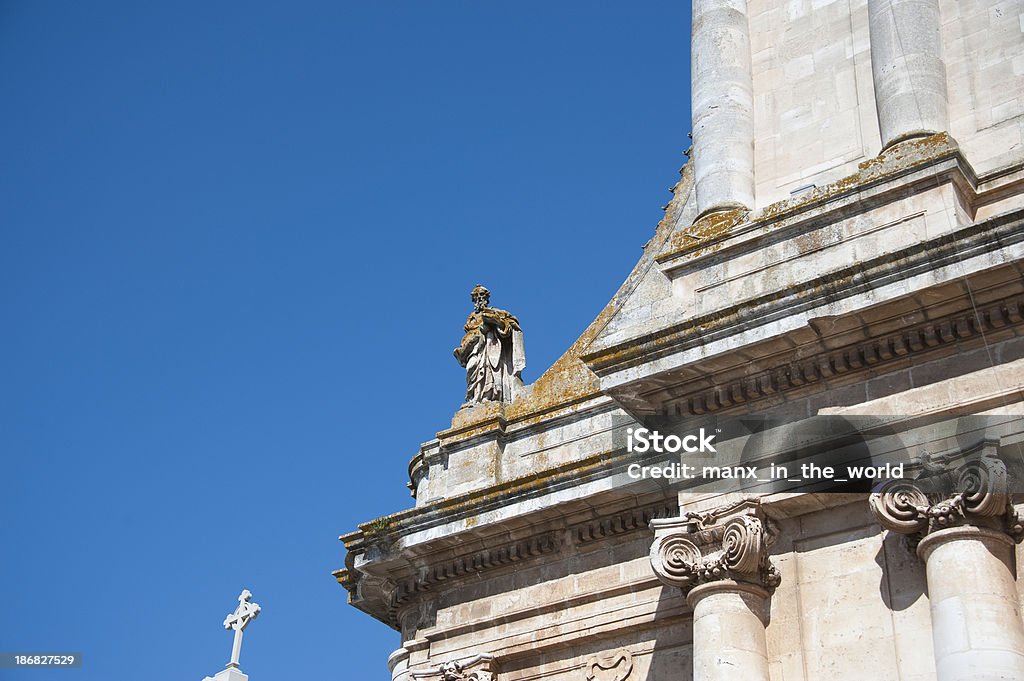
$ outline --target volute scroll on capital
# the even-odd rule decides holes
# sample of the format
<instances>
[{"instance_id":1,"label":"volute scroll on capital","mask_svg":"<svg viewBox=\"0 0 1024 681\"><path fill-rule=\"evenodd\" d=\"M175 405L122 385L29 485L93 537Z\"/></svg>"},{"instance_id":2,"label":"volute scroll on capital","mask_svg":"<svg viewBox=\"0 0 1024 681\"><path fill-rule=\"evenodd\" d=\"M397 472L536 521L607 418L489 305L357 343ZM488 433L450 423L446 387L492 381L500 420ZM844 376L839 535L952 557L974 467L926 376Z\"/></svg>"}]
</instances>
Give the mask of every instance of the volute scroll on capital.
<instances>
[{"instance_id":1,"label":"volute scroll on capital","mask_svg":"<svg viewBox=\"0 0 1024 681\"><path fill-rule=\"evenodd\" d=\"M650 558L653 570L664 584L680 588L687 592L697 585L713 581L728 580L755 585L771 591L781 582L780 574L769 559L768 549L774 541L775 535L766 518L757 509L717 518L712 514L688 513L679 518L654 520L651 524L655 532L655 539L650 552Z\"/></svg>"},{"instance_id":2,"label":"volute scroll on capital","mask_svg":"<svg viewBox=\"0 0 1024 681\"><path fill-rule=\"evenodd\" d=\"M1011 504L1008 486L1008 475L1005 463L992 453L985 453L955 468L941 467L930 460L926 462L924 472L915 479L890 480L879 485L869 497L869 505L882 528L919 539L935 531L952 527L970 525L1001 530L1018 542L1024 537L1024 523Z\"/></svg>"},{"instance_id":3,"label":"volute scroll on capital","mask_svg":"<svg viewBox=\"0 0 1024 681\"><path fill-rule=\"evenodd\" d=\"M467 659L450 659L428 670L411 672L411 677L416 680L443 681L494 681L496 676L495 659L492 654L482 653Z\"/></svg>"}]
</instances>

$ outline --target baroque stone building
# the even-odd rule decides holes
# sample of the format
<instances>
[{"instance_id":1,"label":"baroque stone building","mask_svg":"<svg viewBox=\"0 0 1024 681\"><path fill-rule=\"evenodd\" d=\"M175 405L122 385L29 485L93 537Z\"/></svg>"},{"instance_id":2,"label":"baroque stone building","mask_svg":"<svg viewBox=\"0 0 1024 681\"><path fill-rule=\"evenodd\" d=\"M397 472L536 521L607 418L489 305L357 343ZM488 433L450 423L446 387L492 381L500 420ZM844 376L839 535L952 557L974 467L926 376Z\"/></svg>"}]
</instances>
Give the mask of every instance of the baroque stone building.
<instances>
[{"instance_id":1,"label":"baroque stone building","mask_svg":"<svg viewBox=\"0 0 1024 681\"><path fill-rule=\"evenodd\" d=\"M470 393L449 427L421 446L408 466L415 507L365 524L342 538L348 555L336 575L352 605L401 632L401 645L387 661L394 680L780 681L1024 679L1020 523L1015 509L1024 399L1024 4L1019 0L693 0L692 56L693 149L660 224L614 298L575 343L530 386L513 383L521 366L505 359L503 390ZM741 486L631 477L630 466L645 460L625 445L625 429L660 418L683 424L767 414L799 423L822 416L874 416L905 445L872 450L871 462L906 461L906 477L867 488L761 484ZM468 324L459 359L465 367L510 350L502 344L519 325L470 338L488 323L486 302ZM739 437L691 461L748 461L778 454L762 440ZM965 416L986 415L977 428Z\"/></svg>"}]
</instances>

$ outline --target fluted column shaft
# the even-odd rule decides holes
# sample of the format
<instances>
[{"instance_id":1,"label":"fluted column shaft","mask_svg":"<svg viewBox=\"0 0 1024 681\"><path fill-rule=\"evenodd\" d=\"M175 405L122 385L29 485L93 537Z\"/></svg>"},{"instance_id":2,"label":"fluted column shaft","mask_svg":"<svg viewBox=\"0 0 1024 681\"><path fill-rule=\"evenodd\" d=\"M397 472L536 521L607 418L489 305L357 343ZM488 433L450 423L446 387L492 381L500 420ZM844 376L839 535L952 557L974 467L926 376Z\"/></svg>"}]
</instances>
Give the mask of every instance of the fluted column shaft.
<instances>
[{"instance_id":1,"label":"fluted column shaft","mask_svg":"<svg viewBox=\"0 0 1024 681\"><path fill-rule=\"evenodd\" d=\"M918 553L925 562L932 621L934 650L938 681L1000 681L1024 678L1024 624L1021 619L1012 566L1014 542L1005 532L973 526L961 526L939 530L927 535L919 544Z\"/></svg>"},{"instance_id":2,"label":"fluted column shaft","mask_svg":"<svg viewBox=\"0 0 1024 681\"><path fill-rule=\"evenodd\" d=\"M693 147L695 187L699 217L714 211L753 207L754 198L753 105L750 42L746 0L694 0L692 7L691 77L693 116Z\"/></svg>"},{"instance_id":3,"label":"fluted column shaft","mask_svg":"<svg viewBox=\"0 0 1024 681\"><path fill-rule=\"evenodd\" d=\"M871 59L876 105L883 149L909 138L948 131L948 102L945 65L942 59L939 5L938 0L868 0Z\"/></svg>"}]
</instances>

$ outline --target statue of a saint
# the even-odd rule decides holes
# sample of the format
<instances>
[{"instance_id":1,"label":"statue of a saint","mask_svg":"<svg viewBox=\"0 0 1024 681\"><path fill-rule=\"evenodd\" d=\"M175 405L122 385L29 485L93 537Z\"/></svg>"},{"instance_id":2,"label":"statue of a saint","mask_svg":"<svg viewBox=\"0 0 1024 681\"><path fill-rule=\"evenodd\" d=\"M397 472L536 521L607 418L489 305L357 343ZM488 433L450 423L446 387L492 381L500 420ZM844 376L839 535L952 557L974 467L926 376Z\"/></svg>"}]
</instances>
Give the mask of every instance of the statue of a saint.
<instances>
[{"instance_id":1,"label":"statue of a saint","mask_svg":"<svg viewBox=\"0 0 1024 681\"><path fill-rule=\"evenodd\" d=\"M489 291L481 285L476 285L471 294L475 310L468 318L464 328L465 334L458 348L454 350L455 357L467 372L466 406L488 401L508 402L512 400L514 388L522 385L521 374L526 365L522 332L516 317L503 310L489 307Z\"/></svg>"}]
</instances>

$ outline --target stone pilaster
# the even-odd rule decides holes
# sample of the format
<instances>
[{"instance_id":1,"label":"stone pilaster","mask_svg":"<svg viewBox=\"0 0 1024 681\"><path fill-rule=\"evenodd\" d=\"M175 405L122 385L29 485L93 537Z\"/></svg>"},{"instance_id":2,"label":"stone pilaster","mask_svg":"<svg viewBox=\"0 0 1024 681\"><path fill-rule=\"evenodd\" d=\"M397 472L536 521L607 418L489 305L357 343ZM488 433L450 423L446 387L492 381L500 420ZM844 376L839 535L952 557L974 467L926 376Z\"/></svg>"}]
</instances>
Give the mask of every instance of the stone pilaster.
<instances>
[{"instance_id":1,"label":"stone pilaster","mask_svg":"<svg viewBox=\"0 0 1024 681\"><path fill-rule=\"evenodd\" d=\"M654 520L651 524L656 536L650 554L652 568L665 585L682 588L693 611L693 639L694 681L722 681L741 678L750 681L769 681L769 671L765 630L769 609L770 594L780 581L778 573L769 561L767 550L773 539L761 510L751 502L707 514L686 514L680 518Z\"/></svg>"},{"instance_id":2,"label":"stone pilaster","mask_svg":"<svg viewBox=\"0 0 1024 681\"><path fill-rule=\"evenodd\" d=\"M868 0L872 71L877 111L883 149L909 138L948 131L948 102L945 66L941 54L939 0Z\"/></svg>"},{"instance_id":3,"label":"stone pilaster","mask_svg":"<svg viewBox=\"0 0 1024 681\"><path fill-rule=\"evenodd\" d=\"M914 480L895 480L884 484L869 498L872 510L883 528L910 536L917 544L917 554L924 560L932 620L935 661L938 681L990 681L1024 678L1024 630L1014 578L1014 547L1024 529L1008 498L1006 465L996 457L986 453L950 470L936 467Z\"/></svg>"},{"instance_id":4,"label":"stone pilaster","mask_svg":"<svg viewBox=\"0 0 1024 681\"><path fill-rule=\"evenodd\" d=\"M715 211L753 208L754 195L753 160L753 105L750 42L746 0L695 0L692 4L691 78L694 176L698 213L699 217Z\"/></svg>"}]
</instances>

